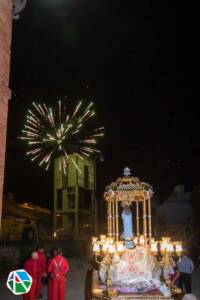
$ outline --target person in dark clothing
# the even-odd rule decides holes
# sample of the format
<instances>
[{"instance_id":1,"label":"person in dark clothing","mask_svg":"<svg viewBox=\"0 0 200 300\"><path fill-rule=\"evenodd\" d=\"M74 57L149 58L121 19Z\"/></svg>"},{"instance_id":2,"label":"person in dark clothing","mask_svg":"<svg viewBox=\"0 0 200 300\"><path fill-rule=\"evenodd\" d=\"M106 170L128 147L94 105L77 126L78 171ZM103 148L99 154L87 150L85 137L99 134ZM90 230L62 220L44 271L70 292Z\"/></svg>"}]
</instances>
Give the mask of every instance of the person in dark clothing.
<instances>
[{"instance_id":1,"label":"person in dark clothing","mask_svg":"<svg viewBox=\"0 0 200 300\"><path fill-rule=\"evenodd\" d=\"M91 300L92 298L92 278L93 268L94 267L90 266L89 267L86 274L85 287L85 300Z\"/></svg>"},{"instance_id":2,"label":"person in dark clothing","mask_svg":"<svg viewBox=\"0 0 200 300\"><path fill-rule=\"evenodd\" d=\"M188 257L186 252L184 252L182 257L179 260L177 264L180 274L179 278L179 282L178 284L179 288L183 290L184 286L185 288L185 292L187 293L191 293L191 275L194 268L194 265L192 260Z\"/></svg>"}]
</instances>

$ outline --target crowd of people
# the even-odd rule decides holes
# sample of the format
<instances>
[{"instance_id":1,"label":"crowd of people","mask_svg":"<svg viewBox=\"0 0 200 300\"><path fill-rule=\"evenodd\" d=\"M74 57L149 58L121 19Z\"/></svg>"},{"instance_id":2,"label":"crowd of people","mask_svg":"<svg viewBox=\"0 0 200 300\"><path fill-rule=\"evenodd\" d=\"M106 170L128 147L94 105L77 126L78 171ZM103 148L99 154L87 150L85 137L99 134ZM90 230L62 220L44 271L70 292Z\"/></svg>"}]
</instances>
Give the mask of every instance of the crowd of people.
<instances>
[{"instance_id":1,"label":"crowd of people","mask_svg":"<svg viewBox=\"0 0 200 300\"><path fill-rule=\"evenodd\" d=\"M47 258L44 251L43 247L38 247L35 251L31 253L30 257L26 260L24 264L24 269L31 275L33 282L30 291L26 294L24 294L24 300L34 300L42 298L42 288L43 284L48 284L48 300L65 300L66 284L66 275L69 270L69 264L67 259L63 257L61 249L55 248L52 251L52 255Z\"/></svg>"}]
</instances>

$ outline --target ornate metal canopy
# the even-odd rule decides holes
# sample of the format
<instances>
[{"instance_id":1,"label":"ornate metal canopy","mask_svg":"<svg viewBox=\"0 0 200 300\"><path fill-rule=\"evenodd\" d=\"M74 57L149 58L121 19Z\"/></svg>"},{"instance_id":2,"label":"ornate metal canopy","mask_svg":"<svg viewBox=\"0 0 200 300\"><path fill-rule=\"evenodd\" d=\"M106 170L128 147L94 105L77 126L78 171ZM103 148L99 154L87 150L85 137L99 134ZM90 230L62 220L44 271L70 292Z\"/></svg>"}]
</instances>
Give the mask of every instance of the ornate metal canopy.
<instances>
[{"instance_id":1,"label":"ornate metal canopy","mask_svg":"<svg viewBox=\"0 0 200 300\"><path fill-rule=\"evenodd\" d=\"M151 223L151 199L153 192L152 186L147 183L141 181L136 177L132 177L130 169L128 167L124 169L123 177L118 178L115 182L113 182L105 188L104 198L107 203L107 218L108 236L112 237L118 241L119 237L119 203L123 206L131 206L132 203L135 202L136 210L136 235L140 236L141 228L142 226L142 234L145 240L148 238L151 239L152 234ZM139 222L141 218L142 222ZM142 211L142 217L141 214L141 209Z\"/></svg>"},{"instance_id":2,"label":"ornate metal canopy","mask_svg":"<svg viewBox=\"0 0 200 300\"><path fill-rule=\"evenodd\" d=\"M132 178L131 173L129 168L125 168L124 171L124 176L117 179L117 181L113 182L109 185L106 188L104 195L105 200L108 201L113 201L113 197L117 202L121 201L123 206L124 205L130 205L132 202L137 201L143 201L144 199L151 198L152 194L153 194L153 190L152 186L147 183L140 181L137 177L133 177Z\"/></svg>"},{"instance_id":3,"label":"ornate metal canopy","mask_svg":"<svg viewBox=\"0 0 200 300\"><path fill-rule=\"evenodd\" d=\"M123 207L128 206L135 202L136 212L136 235L140 236L141 228L142 226L142 234L145 240L148 238L151 239L152 234L151 221L151 198L153 194L153 190L152 186L147 183L141 181L136 177L132 177L130 168L126 167L123 173L124 176L119 178L106 187L104 195L104 198L107 203L107 220L108 236L112 237L118 241L119 237L119 205L120 203ZM142 209L142 217L140 217ZM142 222L139 222L141 218Z\"/></svg>"}]
</instances>

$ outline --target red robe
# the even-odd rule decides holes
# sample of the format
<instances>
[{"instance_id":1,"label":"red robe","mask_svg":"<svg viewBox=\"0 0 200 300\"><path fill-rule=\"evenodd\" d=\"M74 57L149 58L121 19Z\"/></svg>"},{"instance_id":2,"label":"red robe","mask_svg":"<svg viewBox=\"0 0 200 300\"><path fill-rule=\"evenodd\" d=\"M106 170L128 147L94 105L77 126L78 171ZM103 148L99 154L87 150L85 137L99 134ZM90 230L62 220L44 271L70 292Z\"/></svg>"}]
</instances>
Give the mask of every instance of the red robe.
<instances>
[{"instance_id":1,"label":"red robe","mask_svg":"<svg viewBox=\"0 0 200 300\"><path fill-rule=\"evenodd\" d=\"M30 291L26 294L24 294L24 300L36 300L36 288L38 276L38 264L37 260L30 258L25 262L24 266L24 270L26 270L30 276L31 276L33 281L32 284Z\"/></svg>"},{"instance_id":2,"label":"red robe","mask_svg":"<svg viewBox=\"0 0 200 300\"><path fill-rule=\"evenodd\" d=\"M46 271L46 258L44 253L40 251L37 251L38 255L38 261L37 259L38 265L38 277L36 289L36 293L37 299L41 293L42 285L42 278L44 274Z\"/></svg>"},{"instance_id":3,"label":"red robe","mask_svg":"<svg viewBox=\"0 0 200 300\"><path fill-rule=\"evenodd\" d=\"M51 278L49 281L49 285L48 300L64 300L65 295L66 281L66 274L69 270L69 264L67 260L63 257L59 255L55 257L51 258L48 264L47 269L47 273L51 273Z\"/></svg>"}]
</instances>

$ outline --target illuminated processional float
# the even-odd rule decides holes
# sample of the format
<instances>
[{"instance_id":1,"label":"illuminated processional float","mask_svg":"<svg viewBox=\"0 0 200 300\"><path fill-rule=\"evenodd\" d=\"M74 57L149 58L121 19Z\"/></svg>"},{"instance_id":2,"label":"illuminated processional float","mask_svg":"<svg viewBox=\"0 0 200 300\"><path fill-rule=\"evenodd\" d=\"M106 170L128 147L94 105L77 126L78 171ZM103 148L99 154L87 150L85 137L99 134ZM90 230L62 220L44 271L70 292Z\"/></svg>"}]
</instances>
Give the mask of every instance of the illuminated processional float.
<instances>
[{"instance_id":1,"label":"illuminated processional float","mask_svg":"<svg viewBox=\"0 0 200 300\"><path fill-rule=\"evenodd\" d=\"M107 235L100 235L100 240L96 237L92 237L93 249L95 259L99 266L98 270L93 271L92 299L131 300L137 299L154 300L165 300L180 299L181 295L181 291L175 286L172 278L175 278L175 264L173 258L174 256L178 257L182 251L182 246L180 241L171 241L169 237L164 237L160 240L155 240L152 236L151 200L153 193L153 189L148 183L142 182L137 178L131 176L130 168L124 168L124 176L107 186L104 194L104 198L107 204Z\"/></svg>"}]
</instances>

